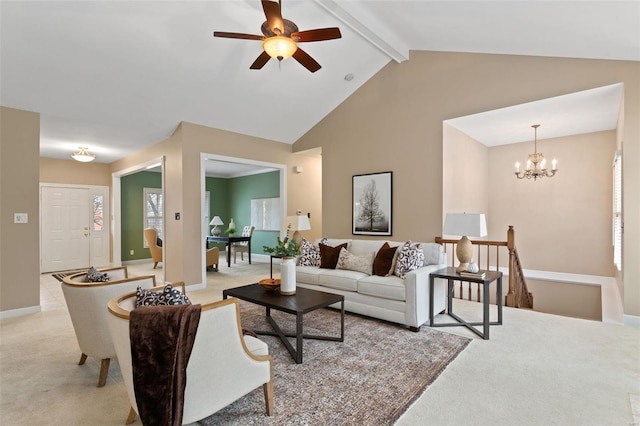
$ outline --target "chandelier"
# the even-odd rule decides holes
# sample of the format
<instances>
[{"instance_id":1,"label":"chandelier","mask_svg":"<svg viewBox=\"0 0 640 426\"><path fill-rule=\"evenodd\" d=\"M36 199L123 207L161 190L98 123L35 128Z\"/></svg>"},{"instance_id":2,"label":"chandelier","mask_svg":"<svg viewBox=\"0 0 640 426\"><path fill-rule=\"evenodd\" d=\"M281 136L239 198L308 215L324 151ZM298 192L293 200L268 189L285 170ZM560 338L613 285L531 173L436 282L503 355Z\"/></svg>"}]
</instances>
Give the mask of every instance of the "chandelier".
<instances>
[{"instance_id":1,"label":"chandelier","mask_svg":"<svg viewBox=\"0 0 640 426\"><path fill-rule=\"evenodd\" d=\"M549 177L553 177L557 171L556 163L557 164L556 158L552 160L552 166L551 170L546 168L546 160L542 153L537 152L537 128L541 126L538 124L531 125L534 129L534 153L529 154L526 166L526 170L520 173L520 163L516 162L515 167L516 169L515 174L518 179L522 179L524 178L537 180L538 178Z\"/></svg>"}]
</instances>

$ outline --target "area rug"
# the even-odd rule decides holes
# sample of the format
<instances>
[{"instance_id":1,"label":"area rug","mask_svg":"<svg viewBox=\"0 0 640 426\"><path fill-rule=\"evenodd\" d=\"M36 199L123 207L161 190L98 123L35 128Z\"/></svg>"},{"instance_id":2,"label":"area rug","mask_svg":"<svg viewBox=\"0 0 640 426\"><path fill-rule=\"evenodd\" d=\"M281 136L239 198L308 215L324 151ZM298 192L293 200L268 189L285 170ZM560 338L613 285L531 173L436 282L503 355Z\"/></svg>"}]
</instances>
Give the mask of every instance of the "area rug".
<instances>
[{"instance_id":1,"label":"area rug","mask_svg":"<svg viewBox=\"0 0 640 426\"><path fill-rule=\"evenodd\" d=\"M457 355L465 349L471 340L467 338L444 333L423 326L419 332L412 332L400 326L348 313L345 318L345 342L304 340L303 364L296 364L278 337L260 336L268 345L274 360L274 416L266 416L262 386L199 423L206 425L392 425L415 399L419 397ZM327 308L304 315L304 332L311 334L338 336L340 331L340 312ZM240 301L242 327L254 330L271 330L264 317L264 308ZM272 314L285 333L295 330L295 316L271 310Z\"/></svg>"}]
</instances>

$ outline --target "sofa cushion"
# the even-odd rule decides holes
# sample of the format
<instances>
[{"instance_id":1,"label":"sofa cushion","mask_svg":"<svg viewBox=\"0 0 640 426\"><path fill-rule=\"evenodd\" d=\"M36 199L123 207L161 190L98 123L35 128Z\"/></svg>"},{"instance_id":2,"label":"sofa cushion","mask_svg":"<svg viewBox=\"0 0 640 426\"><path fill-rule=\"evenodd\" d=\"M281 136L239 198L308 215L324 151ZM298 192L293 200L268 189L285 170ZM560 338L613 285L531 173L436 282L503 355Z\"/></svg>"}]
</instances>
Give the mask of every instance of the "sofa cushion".
<instances>
[{"instance_id":1,"label":"sofa cushion","mask_svg":"<svg viewBox=\"0 0 640 426\"><path fill-rule=\"evenodd\" d=\"M348 243L344 243L334 247L324 244L319 244L320 252L320 268L335 269L338 259L340 251L343 248L347 249Z\"/></svg>"},{"instance_id":2,"label":"sofa cushion","mask_svg":"<svg viewBox=\"0 0 640 426\"><path fill-rule=\"evenodd\" d=\"M363 278L358 281L358 293L393 300L406 301L406 289L404 284L404 280L396 276L391 276L383 277L375 275Z\"/></svg>"},{"instance_id":3,"label":"sofa cushion","mask_svg":"<svg viewBox=\"0 0 640 426\"><path fill-rule=\"evenodd\" d=\"M391 270L392 264L393 259L398 248L398 246L394 247L389 246L388 242L385 242L380 248L376 254L373 263L373 274L380 276L387 276Z\"/></svg>"},{"instance_id":4,"label":"sofa cushion","mask_svg":"<svg viewBox=\"0 0 640 426\"><path fill-rule=\"evenodd\" d=\"M348 247L348 251L356 255L360 255L373 253L377 253L384 243L384 240L364 240L354 239L349 243Z\"/></svg>"},{"instance_id":5,"label":"sofa cushion","mask_svg":"<svg viewBox=\"0 0 640 426\"><path fill-rule=\"evenodd\" d=\"M412 243L411 241L407 241L399 250L396 266L394 274L400 278L404 278L407 273L423 266L424 262L424 254L420 243Z\"/></svg>"},{"instance_id":6,"label":"sofa cushion","mask_svg":"<svg viewBox=\"0 0 640 426\"><path fill-rule=\"evenodd\" d=\"M319 275L327 269L320 269L319 267L305 266L296 266L296 282L318 285Z\"/></svg>"},{"instance_id":7,"label":"sofa cushion","mask_svg":"<svg viewBox=\"0 0 640 426\"><path fill-rule=\"evenodd\" d=\"M322 271L318 276L318 284L325 287L348 291L357 291L358 280L368 276L361 272L337 269L319 269Z\"/></svg>"},{"instance_id":8,"label":"sofa cushion","mask_svg":"<svg viewBox=\"0 0 640 426\"><path fill-rule=\"evenodd\" d=\"M424 256L424 266L442 264L443 262L442 256L443 258L444 249L442 245L437 243L421 243Z\"/></svg>"},{"instance_id":9,"label":"sofa cushion","mask_svg":"<svg viewBox=\"0 0 640 426\"><path fill-rule=\"evenodd\" d=\"M342 248L339 254L338 261L336 265L336 269L340 269L358 271L370 275L372 274L373 264L373 259L374 251L367 254L357 255L346 250L346 248Z\"/></svg>"}]
</instances>

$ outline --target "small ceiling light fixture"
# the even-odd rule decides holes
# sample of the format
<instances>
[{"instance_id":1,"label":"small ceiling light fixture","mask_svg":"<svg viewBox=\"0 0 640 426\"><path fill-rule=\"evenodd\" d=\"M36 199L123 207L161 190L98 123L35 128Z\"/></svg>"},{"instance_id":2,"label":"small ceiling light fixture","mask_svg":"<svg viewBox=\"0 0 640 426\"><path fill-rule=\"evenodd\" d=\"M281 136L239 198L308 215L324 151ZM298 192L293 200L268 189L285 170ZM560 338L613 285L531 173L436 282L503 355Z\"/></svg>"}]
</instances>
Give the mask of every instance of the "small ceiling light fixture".
<instances>
[{"instance_id":1,"label":"small ceiling light fixture","mask_svg":"<svg viewBox=\"0 0 640 426\"><path fill-rule=\"evenodd\" d=\"M88 148L86 147L79 147L80 151L75 153L70 156L77 161L84 162L90 162L94 160L95 160L96 156L88 152Z\"/></svg>"},{"instance_id":2,"label":"small ceiling light fixture","mask_svg":"<svg viewBox=\"0 0 640 426\"><path fill-rule=\"evenodd\" d=\"M353 80L354 76L352 73L349 73L345 75L344 80L349 82Z\"/></svg>"},{"instance_id":3,"label":"small ceiling light fixture","mask_svg":"<svg viewBox=\"0 0 640 426\"><path fill-rule=\"evenodd\" d=\"M537 153L537 129L541 124L535 124L531 126L534 128L534 153L529 154L526 165L526 169L524 172L520 172L520 163L516 162L515 167L516 169L515 174L518 179L522 179L524 178L537 180L538 178L549 177L553 177L557 171L557 162L555 158L552 161L552 166L551 170L546 168L546 160L542 153Z\"/></svg>"},{"instance_id":4,"label":"small ceiling light fixture","mask_svg":"<svg viewBox=\"0 0 640 426\"><path fill-rule=\"evenodd\" d=\"M279 36L268 37L264 40L262 45L264 50L270 57L281 61L290 58L298 49L296 42L291 37Z\"/></svg>"}]
</instances>

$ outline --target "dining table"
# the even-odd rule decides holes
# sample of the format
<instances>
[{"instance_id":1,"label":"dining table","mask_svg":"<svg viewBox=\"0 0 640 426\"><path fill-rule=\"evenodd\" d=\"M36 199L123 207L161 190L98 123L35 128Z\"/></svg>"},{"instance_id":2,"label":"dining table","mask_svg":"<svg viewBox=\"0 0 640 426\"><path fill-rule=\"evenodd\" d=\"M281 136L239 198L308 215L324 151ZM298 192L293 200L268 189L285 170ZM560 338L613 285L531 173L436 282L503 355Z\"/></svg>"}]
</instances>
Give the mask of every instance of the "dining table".
<instances>
[{"instance_id":1,"label":"dining table","mask_svg":"<svg viewBox=\"0 0 640 426\"><path fill-rule=\"evenodd\" d=\"M227 255L226 255L228 267L232 266L231 265L231 247L233 243L242 242L247 242L248 244L247 250L248 254L248 260L251 265L251 236L218 236L206 235L206 243L207 249L210 248L210 243L226 243L226 247Z\"/></svg>"}]
</instances>

